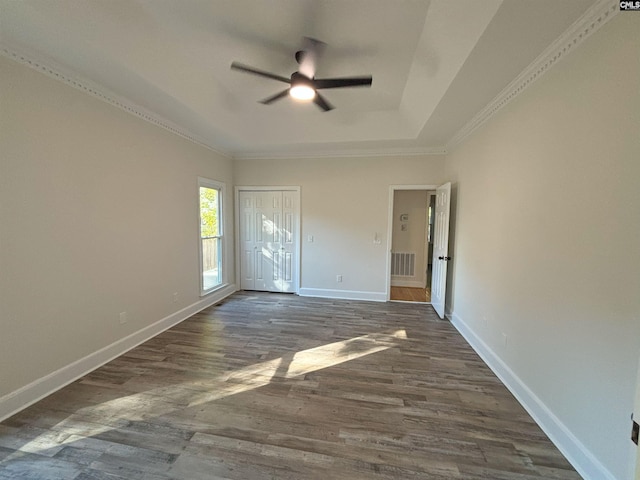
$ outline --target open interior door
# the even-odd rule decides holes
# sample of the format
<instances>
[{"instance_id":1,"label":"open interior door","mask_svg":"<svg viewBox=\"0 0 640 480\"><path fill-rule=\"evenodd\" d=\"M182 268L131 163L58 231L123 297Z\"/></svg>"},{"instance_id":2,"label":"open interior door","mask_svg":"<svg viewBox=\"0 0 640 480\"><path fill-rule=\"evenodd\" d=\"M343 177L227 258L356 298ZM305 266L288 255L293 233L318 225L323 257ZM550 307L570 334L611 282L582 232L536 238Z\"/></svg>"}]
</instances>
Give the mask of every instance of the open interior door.
<instances>
[{"instance_id":1,"label":"open interior door","mask_svg":"<svg viewBox=\"0 0 640 480\"><path fill-rule=\"evenodd\" d=\"M636 454L636 458L635 475L633 478L636 480L640 480L640 449L638 446L638 437L640 429L640 361L639 363L637 377L636 395L635 400L633 416L632 433L632 440L635 444Z\"/></svg>"},{"instance_id":2,"label":"open interior door","mask_svg":"<svg viewBox=\"0 0 640 480\"><path fill-rule=\"evenodd\" d=\"M445 302L447 271L447 265L449 260L448 251L449 224L450 208L451 183L447 183L437 188L436 193L433 252L432 266L431 301L433 307L441 318L444 318L445 312Z\"/></svg>"}]
</instances>

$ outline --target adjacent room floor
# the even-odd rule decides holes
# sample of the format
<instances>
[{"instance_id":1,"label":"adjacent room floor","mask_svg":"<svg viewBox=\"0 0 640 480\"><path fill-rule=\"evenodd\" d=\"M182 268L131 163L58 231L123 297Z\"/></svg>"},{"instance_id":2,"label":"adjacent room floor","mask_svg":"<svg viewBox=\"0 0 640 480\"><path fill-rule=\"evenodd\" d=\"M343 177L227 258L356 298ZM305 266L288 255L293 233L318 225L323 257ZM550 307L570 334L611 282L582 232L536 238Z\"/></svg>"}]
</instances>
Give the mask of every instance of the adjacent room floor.
<instances>
[{"instance_id":1,"label":"adjacent room floor","mask_svg":"<svg viewBox=\"0 0 640 480\"><path fill-rule=\"evenodd\" d=\"M0 479L186 479L298 479L442 479L487 480L580 479L578 475L519 404L448 322L439 320L429 305L343 301L242 291L147 342L0 424Z\"/></svg>"},{"instance_id":2,"label":"adjacent room floor","mask_svg":"<svg viewBox=\"0 0 640 480\"><path fill-rule=\"evenodd\" d=\"M405 287L401 287L391 286L390 299L394 301L423 302L431 302L431 293L429 288Z\"/></svg>"}]
</instances>

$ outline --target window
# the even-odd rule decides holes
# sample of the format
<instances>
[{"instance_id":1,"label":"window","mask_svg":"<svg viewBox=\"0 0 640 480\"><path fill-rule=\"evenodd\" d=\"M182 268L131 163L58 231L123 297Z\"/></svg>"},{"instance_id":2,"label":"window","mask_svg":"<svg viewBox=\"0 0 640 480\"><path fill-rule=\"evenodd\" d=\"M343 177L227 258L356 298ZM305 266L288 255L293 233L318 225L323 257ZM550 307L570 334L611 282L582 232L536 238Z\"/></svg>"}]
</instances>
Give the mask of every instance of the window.
<instances>
[{"instance_id":1,"label":"window","mask_svg":"<svg viewBox=\"0 0 640 480\"><path fill-rule=\"evenodd\" d=\"M222 247L223 241L223 224L222 197L223 185L211 180L199 178L200 241L200 257L201 293L205 294L222 285L223 277Z\"/></svg>"}]
</instances>

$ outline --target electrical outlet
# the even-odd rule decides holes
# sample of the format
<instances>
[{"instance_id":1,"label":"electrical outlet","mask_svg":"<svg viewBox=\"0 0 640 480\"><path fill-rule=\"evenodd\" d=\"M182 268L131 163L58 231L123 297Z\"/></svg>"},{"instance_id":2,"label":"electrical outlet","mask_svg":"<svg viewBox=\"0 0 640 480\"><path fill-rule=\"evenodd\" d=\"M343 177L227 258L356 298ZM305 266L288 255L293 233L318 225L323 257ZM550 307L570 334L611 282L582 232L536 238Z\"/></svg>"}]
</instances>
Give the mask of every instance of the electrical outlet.
<instances>
[{"instance_id":1,"label":"electrical outlet","mask_svg":"<svg viewBox=\"0 0 640 480\"><path fill-rule=\"evenodd\" d=\"M343 280L343 276L341 275L337 275L336 278L336 282L341 283Z\"/></svg>"},{"instance_id":2,"label":"electrical outlet","mask_svg":"<svg viewBox=\"0 0 640 480\"><path fill-rule=\"evenodd\" d=\"M121 312L119 315L119 322L120 324L124 324L127 323L128 319L127 316L127 312Z\"/></svg>"},{"instance_id":3,"label":"electrical outlet","mask_svg":"<svg viewBox=\"0 0 640 480\"><path fill-rule=\"evenodd\" d=\"M176 303L177 303L179 299L179 295L178 292L174 292L173 295L173 302Z\"/></svg>"},{"instance_id":4,"label":"electrical outlet","mask_svg":"<svg viewBox=\"0 0 640 480\"><path fill-rule=\"evenodd\" d=\"M307 240L309 243L313 243L314 241L314 236L312 235L308 235Z\"/></svg>"}]
</instances>

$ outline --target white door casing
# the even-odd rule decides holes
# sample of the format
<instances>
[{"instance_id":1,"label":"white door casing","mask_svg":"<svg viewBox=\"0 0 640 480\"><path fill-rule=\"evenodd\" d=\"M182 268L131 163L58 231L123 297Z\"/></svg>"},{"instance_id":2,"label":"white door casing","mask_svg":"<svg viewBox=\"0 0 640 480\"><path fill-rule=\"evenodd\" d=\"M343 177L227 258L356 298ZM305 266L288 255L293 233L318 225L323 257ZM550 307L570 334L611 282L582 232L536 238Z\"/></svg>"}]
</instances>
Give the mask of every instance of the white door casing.
<instances>
[{"instance_id":1,"label":"white door casing","mask_svg":"<svg viewBox=\"0 0 640 480\"><path fill-rule=\"evenodd\" d=\"M441 318L444 318L445 312L445 302L447 271L447 266L450 259L448 252L449 223L450 209L451 183L446 183L436 189L436 200L434 230L434 241L432 267L431 302L433 307Z\"/></svg>"},{"instance_id":2,"label":"white door casing","mask_svg":"<svg viewBox=\"0 0 640 480\"><path fill-rule=\"evenodd\" d=\"M299 191L238 191L239 235L240 289L279 292L296 292L298 218L298 206Z\"/></svg>"}]
</instances>

